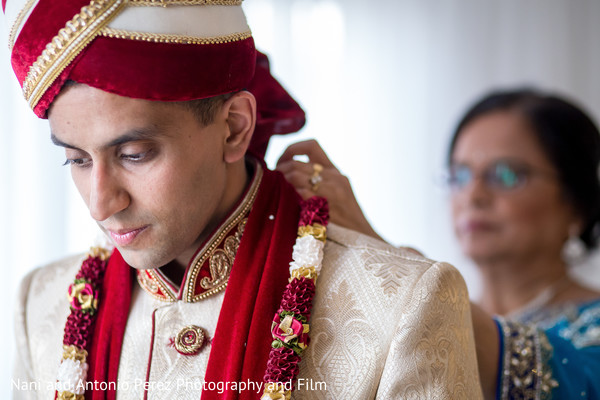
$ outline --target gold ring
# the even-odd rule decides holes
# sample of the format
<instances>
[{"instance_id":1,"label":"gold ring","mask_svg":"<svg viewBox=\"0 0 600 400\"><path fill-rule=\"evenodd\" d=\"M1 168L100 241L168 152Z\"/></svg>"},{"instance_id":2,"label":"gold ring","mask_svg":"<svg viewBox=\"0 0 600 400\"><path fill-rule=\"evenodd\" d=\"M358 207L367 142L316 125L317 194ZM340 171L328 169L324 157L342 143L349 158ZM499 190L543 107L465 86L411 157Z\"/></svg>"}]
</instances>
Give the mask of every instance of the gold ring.
<instances>
[{"instance_id":1,"label":"gold ring","mask_svg":"<svg viewBox=\"0 0 600 400\"><path fill-rule=\"evenodd\" d=\"M311 185L311 190L316 193L322 180L322 176L319 174L323 171L323 167L320 163L315 163L312 165L313 171L311 178L310 177L309 182Z\"/></svg>"}]
</instances>

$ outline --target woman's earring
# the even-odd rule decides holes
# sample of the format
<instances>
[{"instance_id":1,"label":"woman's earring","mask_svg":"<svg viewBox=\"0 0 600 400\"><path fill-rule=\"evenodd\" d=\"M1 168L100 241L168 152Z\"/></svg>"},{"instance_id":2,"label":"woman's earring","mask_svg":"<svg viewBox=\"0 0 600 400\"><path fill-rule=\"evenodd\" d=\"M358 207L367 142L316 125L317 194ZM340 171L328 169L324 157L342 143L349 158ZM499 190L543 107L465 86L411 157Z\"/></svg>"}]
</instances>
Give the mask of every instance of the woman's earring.
<instances>
[{"instance_id":1,"label":"woman's earring","mask_svg":"<svg viewBox=\"0 0 600 400\"><path fill-rule=\"evenodd\" d=\"M577 235L571 235L567 240L563 246L562 253L562 257L564 261L568 264L575 264L579 262L583 257L586 253L586 247L584 243L581 238Z\"/></svg>"}]
</instances>

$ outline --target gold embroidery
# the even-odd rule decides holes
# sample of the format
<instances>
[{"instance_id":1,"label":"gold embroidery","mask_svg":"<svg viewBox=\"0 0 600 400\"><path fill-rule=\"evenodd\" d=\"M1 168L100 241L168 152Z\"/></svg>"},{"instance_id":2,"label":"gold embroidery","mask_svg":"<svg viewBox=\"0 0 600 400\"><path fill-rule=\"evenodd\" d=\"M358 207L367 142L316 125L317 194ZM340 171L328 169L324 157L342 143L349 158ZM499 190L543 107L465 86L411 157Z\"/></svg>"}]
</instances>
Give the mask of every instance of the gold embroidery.
<instances>
[{"instance_id":1,"label":"gold embroidery","mask_svg":"<svg viewBox=\"0 0 600 400\"><path fill-rule=\"evenodd\" d=\"M220 292L226 288L233 261L233 257L230 264L227 268L224 264L219 265L219 263L224 261L223 256L221 252L227 252L231 253L235 244L235 239L231 240L225 242L224 250L218 250L217 247L233 229L238 225L238 229L234 236L239 235L240 240L246 221L246 217L250 210L256 197L262 176L262 169L258 163L254 163L256 170L255 176L247 195L246 199L240 207L225 224L221 232L210 241L201 252L201 256L193 262L188 278L184 284L186 289L183 295L183 300L187 302L194 302L203 299ZM201 281L201 286L206 289L205 285L212 285L212 288L198 295L194 295L198 275L205 262L210 256L210 269L212 280L205 278ZM220 254L214 262L214 265L212 258L216 254ZM234 257L237 250L238 242L235 250ZM217 271L217 275L213 274Z\"/></svg>"},{"instance_id":2,"label":"gold embroidery","mask_svg":"<svg viewBox=\"0 0 600 400\"><path fill-rule=\"evenodd\" d=\"M180 35L135 32L110 28L106 27L100 31L100 35L105 37L121 39L125 39L158 43L167 43L186 44L197 45L218 44L234 42L244 40L250 38L252 35L250 31L215 37L209 37L205 38Z\"/></svg>"},{"instance_id":3,"label":"gold embroidery","mask_svg":"<svg viewBox=\"0 0 600 400\"><path fill-rule=\"evenodd\" d=\"M191 325L182 329L178 334L175 341L175 347L177 351L181 354L186 355L194 355L198 353L201 349L204 343L205 336L203 330L199 327L195 325Z\"/></svg>"},{"instance_id":4,"label":"gold embroidery","mask_svg":"<svg viewBox=\"0 0 600 400\"><path fill-rule=\"evenodd\" d=\"M157 6L161 7L176 6L188 6L209 5L232 6L240 6L244 0L129 0L129 6L141 6L148 7Z\"/></svg>"},{"instance_id":5,"label":"gold embroidery","mask_svg":"<svg viewBox=\"0 0 600 400\"><path fill-rule=\"evenodd\" d=\"M100 30L123 8L127 0L92 0L88 6L82 7L81 11L70 20L47 45L42 53L30 68L28 74L23 83L23 93L31 108L35 107L45 92L62 72L85 47L95 38Z\"/></svg>"},{"instance_id":6,"label":"gold embroidery","mask_svg":"<svg viewBox=\"0 0 600 400\"><path fill-rule=\"evenodd\" d=\"M210 290L217 288L227 282L240 242L247 220L246 218L239 223L237 231L234 235L225 239L224 249L217 249L210 258L209 261L210 272L211 278L205 276L201 281L201 286L203 289Z\"/></svg>"},{"instance_id":7,"label":"gold embroidery","mask_svg":"<svg viewBox=\"0 0 600 400\"><path fill-rule=\"evenodd\" d=\"M144 271L137 271L137 278L139 283L142 287L144 289L155 298L162 301L170 302L174 302L177 300L170 289L164 284L158 275L155 270L148 270Z\"/></svg>"},{"instance_id":8,"label":"gold embroidery","mask_svg":"<svg viewBox=\"0 0 600 400\"><path fill-rule=\"evenodd\" d=\"M14 46L16 39L16 33L23 20L25 16L29 11L37 0L28 0L24 6L19 12L11 28L8 38L8 47L11 52Z\"/></svg>"},{"instance_id":9,"label":"gold embroidery","mask_svg":"<svg viewBox=\"0 0 600 400\"><path fill-rule=\"evenodd\" d=\"M553 349L545 334L534 326L513 322L497 317L503 332L504 340L504 348L503 373L501 392L499 397L504 400L516 398L527 399L550 399L552 389L558 386L558 382L553 378L553 372L549 361L552 356Z\"/></svg>"},{"instance_id":10,"label":"gold embroidery","mask_svg":"<svg viewBox=\"0 0 600 400\"><path fill-rule=\"evenodd\" d=\"M139 283L148 291L152 294L156 295L159 293L159 289L158 285L153 279L149 278L146 272L147 271L137 271L137 278Z\"/></svg>"}]
</instances>

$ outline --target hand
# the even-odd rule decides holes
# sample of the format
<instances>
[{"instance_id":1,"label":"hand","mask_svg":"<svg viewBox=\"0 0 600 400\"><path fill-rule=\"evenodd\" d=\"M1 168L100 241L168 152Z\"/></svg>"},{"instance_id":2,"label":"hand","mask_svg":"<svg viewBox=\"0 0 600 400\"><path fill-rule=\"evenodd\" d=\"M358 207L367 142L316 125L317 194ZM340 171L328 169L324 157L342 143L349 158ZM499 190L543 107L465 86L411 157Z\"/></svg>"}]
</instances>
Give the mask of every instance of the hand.
<instances>
[{"instance_id":1,"label":"hand","mask_svg":"<svg viewBox=\"0 0 600 400\"><path fill-rule=\"evenodd\" d=\"M378 239L383 240L373 229L364 215L353 192L349 179L345 176L335 167L316 140L309 140L290 145L278 160L276 170L282 172L288 182L293 186L304 200L316 195L327 198L330 211L330 221L341 226L348 228ZM310 159L308 163L297 161L292 158L298 155L305 155ZM321 179L317 184L310 181L315 174L320 175ZM320 164L322 168L321 172L316 173L315 164Z\"/></svg>"}]
</instances>

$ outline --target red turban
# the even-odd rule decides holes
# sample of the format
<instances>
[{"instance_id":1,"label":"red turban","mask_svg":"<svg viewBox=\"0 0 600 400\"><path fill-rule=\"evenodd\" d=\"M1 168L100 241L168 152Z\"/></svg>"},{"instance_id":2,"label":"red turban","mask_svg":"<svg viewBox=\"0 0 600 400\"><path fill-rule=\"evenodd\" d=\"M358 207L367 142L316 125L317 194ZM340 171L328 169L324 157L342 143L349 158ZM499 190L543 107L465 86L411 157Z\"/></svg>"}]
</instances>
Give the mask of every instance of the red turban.
<instances>
[{"instance_id":1,"label":"red turban","mask_svg":"<svg viewBox=\"0 0 600 400\"><path fill-rule=\"evenodd\" d=\"M23 93L33 111L41 118L46 118L47 110L65 82L71 80L126 97L158 101L184 101L205 98L246 89L256 95L258 108L257 125L251 146L253 153L263 156L270 137L274 134L283 134L298 131L304 124L304 112L271 75L267 58L255 50L254 42L239 0L2 0L2 7L8 22L12 66L23 89Z\"/></svg>"}]
</instances>

